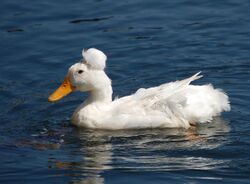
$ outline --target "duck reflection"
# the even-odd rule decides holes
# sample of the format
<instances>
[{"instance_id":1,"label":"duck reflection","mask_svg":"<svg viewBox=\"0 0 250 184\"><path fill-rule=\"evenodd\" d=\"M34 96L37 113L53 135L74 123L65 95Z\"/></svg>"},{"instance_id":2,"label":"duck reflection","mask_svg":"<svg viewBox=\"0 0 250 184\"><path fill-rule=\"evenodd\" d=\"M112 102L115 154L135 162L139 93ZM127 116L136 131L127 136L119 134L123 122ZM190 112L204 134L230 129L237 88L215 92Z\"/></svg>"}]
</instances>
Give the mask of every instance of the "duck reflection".
<instances>
[{"instance_id":1,"label":"duck reflection","mask_svg":"<svg viewBox=\"0 0 250 184\"><path fill-rule=\"evenodd\" d=\"M222 145L227 142L226 134L230 131L230 128L226 122L219 118L217 118L212 123L200 125L198 127L187 130L183 129L161 129L139 130L104 131L77 129L74 135L80 142L78 153L81 155L81 160L76 164L71 164L71 168L78 173L82 173L81 176L74 176L72 183L92 183L99 184L104 183L104 178L102 177L102 173L108 170L122 169L128 171L168 171L188 169L205 169L203 170L213 169L220 166L221 163L226 161L212 158L206 151L213 150L217 147Z\"/></svg>"}]
</instances>

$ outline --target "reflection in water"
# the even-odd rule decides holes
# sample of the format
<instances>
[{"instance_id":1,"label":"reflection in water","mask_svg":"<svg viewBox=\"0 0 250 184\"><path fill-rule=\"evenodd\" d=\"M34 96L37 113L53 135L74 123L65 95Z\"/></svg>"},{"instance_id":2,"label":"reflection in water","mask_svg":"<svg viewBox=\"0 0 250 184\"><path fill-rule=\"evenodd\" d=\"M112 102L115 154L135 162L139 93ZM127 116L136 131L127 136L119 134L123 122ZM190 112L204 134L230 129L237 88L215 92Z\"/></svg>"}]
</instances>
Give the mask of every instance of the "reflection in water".
<instances>
[{"instance_id":1,"label":"reflection in water","mask_svg":"<svg viewBox=\"0 0 250 184\"><path fill-rule=\"evenodd\" d=\"M104 183L104 178L100 175L106 170L113 170L120 169L128 171L169 171L191 169L207 170L212 169L219 168L221 164L225 162L225 160L215 159L206 155L210 153L202 154L202 152L206 152L224 144L227 140L225 136L230 130L230 126L219 118L209 124L199 125L198 127L187 130L181 129L164 129L136 130L106 131L97 131L81 129L76 130L76 138L81 141L78 150L82 156L80 161L67 163L58 161L54 163L55 167L77 171L81 174L82 180L77 176L73 182L74 183ZM204 154L204 157L199 156Z\"/></svg>"}]
</instances>

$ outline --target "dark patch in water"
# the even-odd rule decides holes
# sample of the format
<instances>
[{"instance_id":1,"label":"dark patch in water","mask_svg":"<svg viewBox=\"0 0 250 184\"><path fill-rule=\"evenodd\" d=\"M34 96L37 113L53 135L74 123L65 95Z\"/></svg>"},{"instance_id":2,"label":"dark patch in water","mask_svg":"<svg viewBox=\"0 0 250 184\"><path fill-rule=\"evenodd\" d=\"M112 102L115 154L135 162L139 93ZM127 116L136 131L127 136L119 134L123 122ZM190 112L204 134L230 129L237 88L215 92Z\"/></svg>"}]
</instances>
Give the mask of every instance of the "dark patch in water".
<instances>
[{"instance_id":1,"label":"dark patch in water","mask_svg":"<svg viewBox=\"0 0 250 184\"><path fill-rule=\"evenodd\" d=\"M70 23L75 24L81 23L84 22L96 22L106 20L113 18L113 16L108 16L110 17L104 17L96 18L92 18L78 19L69 21Z\"/></svg>"},{"instance_id":2,"label":"dark patch in water","mask_svg":"<svg viewBox=\"0 0 250 184\"><path fill-rule=\"evenodd\" d=\"M12 29L9 29L6 31L11 33L14 32L23 32L24 30L20 28L10 28Z\"/></svg>"},{"instance_id":3,"label":"dark patch in water","mask_svg":"<svg viewBox=\"0 0 250 184\"><path fill-rule=\"evenodd\" d=\"M162 27L147 27L144 29L155 30L160 30L164 28Z\"/></svg>"},{"instance_id":4,"label":"dark patch in water","mask_svg":"<svg viewBox=\"0 0 250 184\"><path fill-rule=\"evenodd\" d=\"M108 28L103 30L103 32L127 32L128 30L132 30L135 28L133 27L128 27L122 28L124 27L120 27L116 28Z\"/></svg>"},{"instance_id":5,"label":"dark patch in water","mask_svg":"<svg viewBox=\"0 0 250 184\"><path fill-rule=\"evenodd\" d=\"M135 39L138 40L150 39L152 37L146 36L136 36Z\"/></svg>"}]
</instances>

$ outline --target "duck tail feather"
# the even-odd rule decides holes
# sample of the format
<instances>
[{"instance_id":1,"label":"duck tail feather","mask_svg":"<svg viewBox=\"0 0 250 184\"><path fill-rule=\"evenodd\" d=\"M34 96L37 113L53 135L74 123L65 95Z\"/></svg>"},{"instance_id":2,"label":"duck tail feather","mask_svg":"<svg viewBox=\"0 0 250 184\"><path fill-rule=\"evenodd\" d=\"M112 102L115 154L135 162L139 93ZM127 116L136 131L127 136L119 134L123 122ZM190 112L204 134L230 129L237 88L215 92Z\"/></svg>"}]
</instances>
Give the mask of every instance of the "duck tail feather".
<instances>
[{"instance_id":1,"label":"duck tail feather","mask_svg":"<svg viewBox=\"0 0 250 184\"><path fill-rule=\"evenodd\" d=\"M201 71L192 76L188 78L181 81L180 80L181 85L188 85L193 81L197 80L203 77L203 75L198 75L202 72Z\"/></svg>"}]
</instances>

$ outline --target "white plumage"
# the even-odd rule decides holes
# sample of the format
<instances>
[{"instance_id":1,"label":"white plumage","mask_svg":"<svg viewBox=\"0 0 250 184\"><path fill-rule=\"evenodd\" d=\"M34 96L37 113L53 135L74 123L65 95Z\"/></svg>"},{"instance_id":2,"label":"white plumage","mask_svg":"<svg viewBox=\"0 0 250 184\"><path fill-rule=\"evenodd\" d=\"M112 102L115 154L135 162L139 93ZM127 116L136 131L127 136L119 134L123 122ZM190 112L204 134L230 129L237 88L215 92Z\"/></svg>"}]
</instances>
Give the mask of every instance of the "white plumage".
<instances>
[{"instance_id":1,"label":"white plumage","mask_svg":"<svg viewBox=\"0 0 250 184\"><path fill-rule=\"evenodd\" d=\"M191 124L210 122L214 116L218 116L223 111L229 111L230 107L228 97L222 90L213 88L212 84L206 85L190 85L191 82L202 77L198 73L189 78L179 81L163 84L159 86L146 89L141 88L131 95L116 99L112 102L112 92L111 81L103 70L105 66L106 58L104 53L96 49L92 48L83 53L85 63L77 63L70 68L67 76L70 80L70 83L74 86L76 90L85 91L89 91L89 96L75 111L72 118L73 124L83 127L99 129L118 129L151 128L176 128L178 127L189 128ZM80 69L84 72L79 74Z\"/></svg>"},{"instance_id":2,"label":"white plumage","mask_svg":"<svg viewBox=\"0 0 250 184\"><path fill-rule=\"evenodd\" d=\"M86 51L82 50L82 55L85 60L86 64L90 64L88 65L92 67L92 69L102 70L104 69L106 65L106 61L107 57L106 56L102 51L92 48L91 48Z\"/></svg>"}]
</instances>

